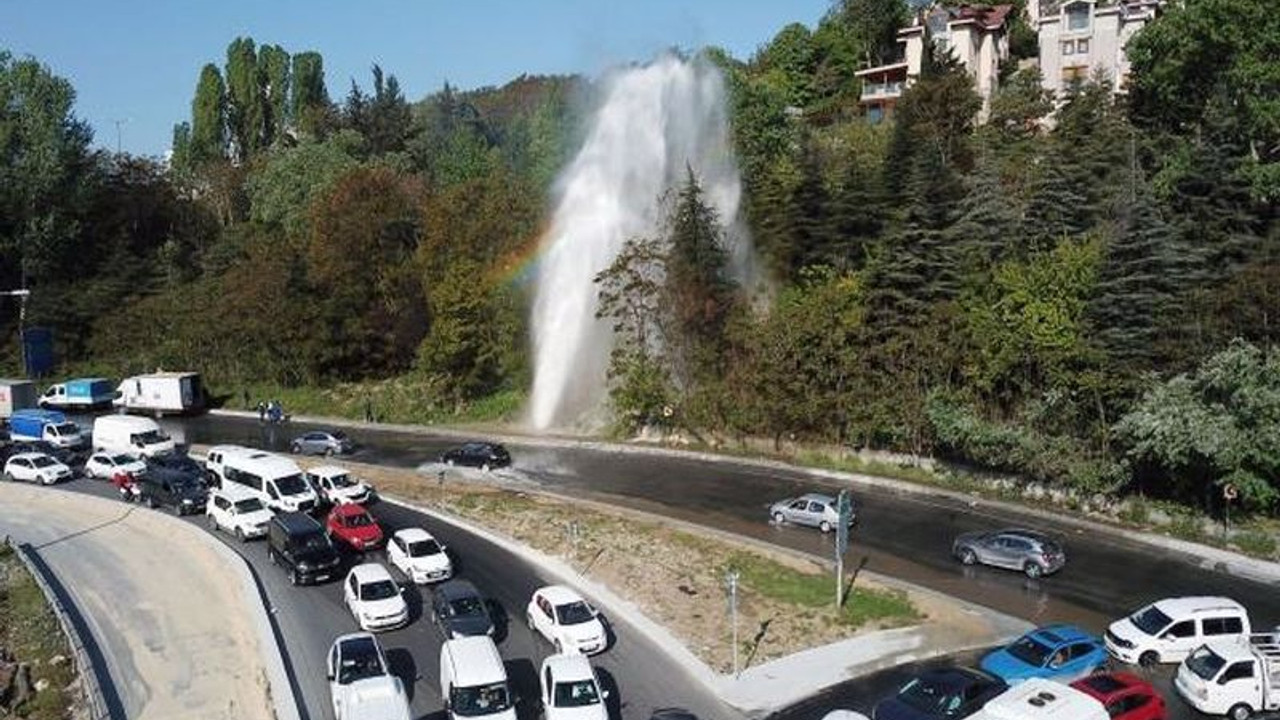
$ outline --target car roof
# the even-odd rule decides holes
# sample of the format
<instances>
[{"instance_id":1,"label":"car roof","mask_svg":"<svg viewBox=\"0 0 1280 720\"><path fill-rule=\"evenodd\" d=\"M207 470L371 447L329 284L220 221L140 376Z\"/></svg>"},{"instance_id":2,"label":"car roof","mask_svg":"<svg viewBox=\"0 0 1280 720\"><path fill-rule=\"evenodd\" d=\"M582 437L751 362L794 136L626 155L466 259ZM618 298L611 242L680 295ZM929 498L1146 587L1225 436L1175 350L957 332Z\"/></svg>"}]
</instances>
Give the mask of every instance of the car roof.
<instances>
[{"instance_id":1,"label":"car roof","mask_svg":"<svg viewBox=\"0 0 1280 720\"><path fill-rule=\"evenodd\" d=\"M412 527L398 530L392 536L397 537L406 542L418 542L433 539L435 538L427 531L421 528Z\"/></svg>"},{"instance_id":2,"label":"car roof","mask_svg":"<svg viewBox=\"0 0 1280 720\"><path fill-rule=\"evenodd\" d=\"M473 685L497 683L507 680L506 672L501 658L492 639L486 635L464 637L446 641L444 647L448 649L447 655L453 666L453 675L458 682Z\"/></svg>"},{"instance_id":3,"label":"car roof","mask_svg":"<svg viewBox=\"0 0 1280 720\"><path fill-rule=\"evenodd\" d=\"M392 580L391 574L385 567L378 563L364 563L354 566L351 570L349 574L354 576L359 584L365 584L385 580Z\"/></svg>"},{"instance_id":4,"label":"car roof","mask_svg":"<svg viewBox=\"0 0 1280 720\"><path fill-rule=\"evenodd\" d=\"M1031 678L1008 690L988 702L980 713L982 717L997 720L1028 720L1032 718L1040 718L1058 720L1076 720L1083 717L1092 717L1087 713L1092 709L1102 712L1106 716L1098 700L1084 692L1059 683L1041 678Z\"/></svg>"},{"instance_id":5,"label":"car roof","mask_svg":"<svg viewBox=\"0 0 1280 720\"><path fill-rule=\"evenodd\" d=\"M31 460L38 458L47 457L57 460L46 453L42 452L22 452L10 456L9 460L21 458Z\"/></svg>"},{"instance_id":6,"label":"car roof","mask_svg":"<svg viewBox=\"0 0 1280 720\"><path fill-rule=\"evenodd\" d=\"M1242 605L1233 599L1221 596L1189 596L1183 597L1162 599L1154 603L1159 610L1172 618L1204 612L1228 610L1244 613L1245 609Z\"/></svg>"},{"instance_id":7,"label":"car roof","mask_svg":"<svg viewBox=\"0 0 1280 720\"><path fill-rule=\"evenodd\" d=\"M559 606L585 600L577 591L566 586L560 585L552 585L541 588L536 592L553 605Z\"/></svg>"},{"instance_id":8,"label":"car roof","mask_svg":"<svg viewBox=\"0 0 1280 720\"><path fill-rule=\"evenodd\" d=\"M594 673L589 662L585 656L577 654L550 655L543 663L544 671L549 668L557 682L563 681L570 682L596 679Z\"/></svg>"},{"instance_id":9,"label":"car roof","mask_svg":"<svg viewBox=\"0 0 1280 720\"><path fill-rule=\"evenodd\" d=\"M819 493L804 493L795 499L812 500L834 505L836 503L836 499L830 495Z\"/></svg>"},{"instance_id":10,"label":"car roof","mask_svg":"<svg viewBox=\"0 0 1280 720\"><path fill-rule=\"evenodd\" d=\"M1055 542L1052 538L1042 532L1025 528L1015 528L1006 528L994 531L988 534L991 536L1002 535L1013 535L1040 542Z\"/></svg>"},{"instance_id":11,"label":"car roof","mask_svg":"<svg viewBox=\"0 0 1280 720\"><path fill-rule=\"evenodd\" d=\"M435 587L433 592L446 600L451 601L463 597L480 597L480 594L476 587L469 581L464 579L452 579Z\"/></svg>"},{"instance_id":12,"label":"car roof","mask_svg":"<svg viewBox=\"0 0 1280 720\"><path fill-rule=\"evenodd\" d=\"M1026 634L1045 644L1055 647L1065 644L1083 641L1097 641L1096 637L1075 626L1067 624L1054 624L1035 629Z\"/></svg>"},{"instance_id":13,"label":"car roof","mask_svg":"<svg viewBox=\"0 0 1280 720\"><path fill-rule=\"evenodd\" d=\"M306 472L319 477L332 477L340 475L349 474L350 471L341 467L330 465L311 467Z\"/></svg>"},{"instance_id":14,"label":"car roof","mask_svg":"<svg viewBox=\"0 0 1280 720\"><path fill-rule=\"evenodd\" d=\"M270 521L277 523L288 533L292 535L304 532L323 532L323 529L317 521L305 513L299 512L276 513Z\"/></svg>"},{"instance_id":15,"label":"car roof","mask_svg":"<svg viewBox=\"0 0 1280 720\"><path fill-rule=\"evenodd\" d=\"M331 515L344 516L351 516L351 517L370 514L360 505L352 503L338 503L331 511Z\"/></svg>"},{"instance_id":16,"label":"car roof","mask_svg":"<svg viewBox=\"0 0 1280 720\"><path fill-rule=\"evenodd\" d=\"M236 483L225 483L220 487L211 489L211 494L224 497L234 502L246 499L255 499L260 497L259 493Z\"/></svg>"},{"instance_id":17,"label":"car roof","mask_svg":"<svg viewBox=\"0 0 1280 720\"><path fill-rule=\"evenodd\" d=\"M995 683L1000 681L985 673L971 668L955 667L929 669L919 675L919 679L938 686L950 691L970 686L978 682Z\"/></svg>"},{"instance_id":18,"label":"car roof","mask_svg":"<svg viewBox=\"0 0 1280 720\"><path fill-rule=\"evenodd\" d=\"M1154 693L1154 689L1149 683L1135 675L1123 672L1098 673L1073 682L1071 686L1104 702L1118 695L1140 688Z\"/></svg>"}]
</instances>

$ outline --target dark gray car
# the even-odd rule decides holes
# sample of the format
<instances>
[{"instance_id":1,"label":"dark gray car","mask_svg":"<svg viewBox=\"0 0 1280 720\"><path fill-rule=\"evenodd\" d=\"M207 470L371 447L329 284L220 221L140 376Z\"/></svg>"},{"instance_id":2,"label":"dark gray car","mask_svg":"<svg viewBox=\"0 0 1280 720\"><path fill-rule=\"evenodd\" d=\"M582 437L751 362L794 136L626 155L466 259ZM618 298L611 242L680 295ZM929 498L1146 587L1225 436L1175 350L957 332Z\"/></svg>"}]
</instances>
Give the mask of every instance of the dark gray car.
<instances>
[{"instance_id":1,"label":"dark gray car","mask_svg":"<svg viewBox=\"0 0 1280 720\"><path fill-rule=\"evenodd\" d=\"M291 444L291 451L296 454L323 455L350 454L354 449L354 444L344 432L336 430L332 431L318 430L308 432L294 439Z\"/></svg>"},{"instance_id":2,"label":"dark gray car","mask_svg":"<svg viewBox=\"0 0 1280 720\"><path fill-rule=\"evenodd\" d=\"M435 587L432 594L431 616L433 621L447 639L451 639L479 635L494 635L494 625L485 602L483 598L471 583L465 580L451 580Z\"/></svg>"},{"instance_id":3,"label":"dark gray car","mask_svg":"<svg viewBox=\"0 0 1280 720\"><path fill-rule=\"evenodd\" d=\"M1006 529L997 531L964 533L955 539L951 553L965 565L982 564L1020 571L1033 579L1056 572L1064 567L1066 560L1065 553L1058 543L1044 534L1035 531L1022 529Z\"/></svg>"}]
</instances>

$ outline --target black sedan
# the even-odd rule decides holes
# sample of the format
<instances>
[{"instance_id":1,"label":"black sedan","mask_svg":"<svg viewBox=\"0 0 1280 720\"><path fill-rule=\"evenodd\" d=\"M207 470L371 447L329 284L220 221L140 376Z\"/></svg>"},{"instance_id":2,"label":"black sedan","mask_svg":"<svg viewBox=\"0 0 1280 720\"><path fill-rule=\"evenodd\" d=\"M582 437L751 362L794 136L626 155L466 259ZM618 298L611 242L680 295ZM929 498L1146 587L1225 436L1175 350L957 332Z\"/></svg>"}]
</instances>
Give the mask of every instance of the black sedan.
<instances>
[{"instance_id":1,"label":"black sedan","mask_svg":"<svg viewBox=\"0 0 1280 720\"><path fill-rule=\"evenodd\" d=\"M446 639L452 639L476 635L493 635L495 628L486 603L475 587L467 580L451 580L435 587L432 594L431 617Z\"/></svg>"},{"instance_id":2,"label":"black sedan","mask_svg":"<svg viewBox=\"0 0 1280 720\"><path fill-rule=\"evenodd\" d=\"M883 700L876 706L873 716L878 720L931 720L935 719L958 720L975 713L990 700L1007 690L1005 682L983 672L967 668L945 668L927 671L903 685L895 695Z\"/></svg>"},{"instance_id":3,"label":"black sedan","mask_svg":"<svg viewBox=\"0 0 1280 720\"><path fill-rule=\"evenodd\" d=\"M511 458L507 450L500 444L484 442L470 442L463 445L446 451L440 457L440 462L450 466L457 465L461 466L476 467L486 471L495 468L511 465Z\"/></svg>"}]
</instances>

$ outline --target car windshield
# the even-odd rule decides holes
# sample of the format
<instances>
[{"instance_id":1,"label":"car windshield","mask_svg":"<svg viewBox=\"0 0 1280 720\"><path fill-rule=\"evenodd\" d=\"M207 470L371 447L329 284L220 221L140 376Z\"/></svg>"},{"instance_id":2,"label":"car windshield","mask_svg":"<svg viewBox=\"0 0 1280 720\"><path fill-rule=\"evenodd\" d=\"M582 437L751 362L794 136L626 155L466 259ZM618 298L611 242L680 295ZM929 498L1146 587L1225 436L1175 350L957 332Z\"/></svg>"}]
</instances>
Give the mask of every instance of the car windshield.
<instances>
[{"instance_id":1,"label":"car windshield","mask_svg":"<svg viewBox=\"0 0 1280 720\"><path fill-rule=\"evenodd\" d=\"M300 547L304 550L317 550L330 548L331 544L327 537L321 532L308 532L302 536L299 542Z\"/></svg>"},{"instance_id":2,"label":"car windshield","mask_svg":"<svg viewBox=\"0 0 1280 720\"><path fill-rule=\"evenodd\" d=\"M337 680L339 684L348 684L369 678L382 676L386 674L381 661L370 640L364 639L349 642L342 650L342 658Z\"/></svg>"},{"instance_id":3,"label":"car windshield","mask_svg":"<svg viewBox=\"0 0 1280 720\"><path fill-rule=\"evenodd\" d=\"M140 443L146 445L161 443L166 441L170 438L158 430L148 430L148 431L133 434L132 438L135 443Z\"/></svg>"},{"instance_id":4,"label":"car windshield","mask_svg":"<svg viewBox=\"0 0 1280 720\"><path fill-rule=\"evenodd\" d=\"M555 683L553 702L555 707L578 707L599 704L600 698L595 683L590 680L581 680L583 681Z\"/></svg>"},{"instance_id":5,"label":"car windshield","mask_svg":"<svg viewBox=\"0 0 1280 720\"><path fill-rule=\"evenodd\" d=\"M329 480L333 487L338 488L345 488L354 486L356 484L349 475L345 473L331 476L330 475Z\"/></svg>"},{"instance_id":6,"label":"car windshield","mask_svg":"<svg viewBox=\"0 0 1280 720\"><path fill-rule=\"evenodd\" d=\"M293 495L300 494L306 491L309 487L303 478L300 474L296 474L277 478L275 481L279 492L284 495Z\"/></svg>"},{"instance_id":7,"label":"car windshield","mask_svg":"<svg viewBox=\"0 0 1280 720\"><path fill-rule=\"evenodd\" d=\"M1051 653L1052 649L1029 636L1025 636L1006 648L1008 653L1022 662L1035 667L1042 667Z\"/></svg>"},{"instance_id":8,"label":"car windshield","mask_svg":"<svg viewBox=\"0 0 1280 720\"><path fill-rule=\"evenodd\" d=\"M486 612L483 602L478 597L470 596L453 599L449 604L449 608L452 616L457 617L467 617L484 615Z\"/></svg>"},{"instance_id":9,"label":"car windshield","mask_svg":"<svg viewBox=\"0 0 1280 720\"><path fill-rule=\"evenodd\" d=\"M1208 647L1204 646L1192 653L1185 661L1186 667L1203 680L1210 681L1216 676L1226 663L1225 659L1220 656Z\"/></svg>"},{"instance_id":10,"label":"car windshield","mask_svg":"<svg viewBox=\"0 0 1280 720\"><path fill-rule=\"evenodd\" d=\"M123 454L117 454L119 455L109 456L111 463L118 465L124 465L133 463L135 461L131 456Z\"/></svg>"},{"instance_id":11,"label":"car windshield","mask_svg":"<svg viewBox=\"0 0 1280 720\"><path fill-rule=\"evenodd\" d=\"M942 688L936 685L925 682L918 678L912 680L903 687L899 693L898 698L907 705L922 712L935 715L954 713L960 707L960 697L956 694L948 693Z\"/></svg>"},{"instance_id":12,"label":"car windshield","mask_svg":"<svg viewBox=\"0 0 1280 720\"><path fill-rule=\"evenodd\" d=\"M1143 632L1149 635L1154 636L1171 624L1172 619L1153 605L1132 614L1130 621Z\"/></svg>"},{"instance_id":13,"label":"car windshield","mask_svg":"<svg viewBox=\"0 0 1280 720\"><path fill-rule=\"evenodd\" d=\"M433 539L429 539L408 544L407 548L409 557L425 557L439 554L442 550L438 542Z\"/></svg>"},{"instance_id":14,"label":"car windshield","mask_svg":"<svg viewBox=\"0 0 1280 720\"><path fill-rule=\"evenodd\" d=\"M78 434L79 430L78 426L70 422L56 425L55 428L58 435L65 436Z\"/></svg>"},{"instance_id":15,"label":"car windshield","mask_svg":"<svg viewBox=\"0 0 1280 720\"><path fill-rule=\"evenodd\" d=\"M558 619L558 623L563 626L580 624L588 622L594 618L594 614L586 603L581 601L577 601L563 605L560 605L555 608Z\"/></svg>"},{"instance_id":16,"label":"car windshield","mask_svg":"<svg viewBox=\"0 0 1280 720\"><path fill-rule=\"evenodd\" d=\"M40 456L38 457L32 458L32 465L36 468L42 468L51 466L57 464L54 459L47 456Z\"/></svg>"},{"instance_id":17,"label":"car windshield","mask_svg":"<svg viewBox=\"0 0 1280 720\"><path fill-rule=\"evenodd\" d=\"M330 436L334 439L341 442L347 439L347 435L342 431L335 431L330 433Z\"/></svg>"},{"instance_id":18,"label":"car windshield","mask_svg":"<svg viewBox=\"0 0 1280 720\"><path fill-rule=\"evenodd\" d=\"M452 713L461 716L480 716L493 714L504 711L510 708L509 695L505 681L489 685L470 687L453 687L450 693L451 707Z\"/></svg>"},{"instance_id":19,"label":"car windshield","mask_svg":"<svg viewBox=\"0 0 1280 720\"><path fill-rule=\"evenodd\" d=\"M372 518L366 513L354 513L346 516L346 524L350 527L366 527L373 524Z\"/></svg>"},{"instance_id":20,"label":"car windshield","mask_svg":"<svg viewBox=\"0 0 1280 720\"><path fill-rule=\"evenodd\" d=\"M398 588L392 580L388 579L386 580L380 580L364 584L360 586L360 599L369 601L384 600L393 597L399 593Z\"/></svg>"},{"instance_id":21,"label":"car windshield","mask_svg":"<svg viewBox=\"0 0 1280 720\"><path fill-rule=\"evenodd\" d=\"M255 512L263 510L264 506L258 498L248 498L234 502L234 507L236 512L241 514Z\"/></svg>"}]
</instances>

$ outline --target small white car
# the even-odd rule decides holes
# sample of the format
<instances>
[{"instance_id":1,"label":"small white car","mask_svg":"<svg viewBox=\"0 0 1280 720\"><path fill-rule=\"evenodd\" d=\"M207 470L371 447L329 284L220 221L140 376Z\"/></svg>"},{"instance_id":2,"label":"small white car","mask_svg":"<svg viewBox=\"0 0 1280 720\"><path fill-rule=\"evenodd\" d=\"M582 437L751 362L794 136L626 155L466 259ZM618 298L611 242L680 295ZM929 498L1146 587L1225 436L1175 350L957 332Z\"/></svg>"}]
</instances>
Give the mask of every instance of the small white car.
<instances>
[{"instance_id":1,"label":"small white car","mask_svg":"<svg viewBox=\"0 0 1280 720\"><path fill-rule=\"evenodd\" d=\"M526 618L529 626L553 644L558 654L579 653L588 655L604 651L607 644L606 632L595 608L588 603L575 591L565 586L556 585L544 587L536 591L528 605Z\"/></svg>"},{"instance_id":2,"label":"small white car","mask_svg":"<svg viewBox=\"0 0 1280 720\"><path fill-rule=\"evenodd\" d=\"M306 470L306 477L323 502L334 505L344 503L366 504L374 495L373 488L363 481L355 478L344 468L333 466L321 466Z\"/></svg>"},{"instance_id":3,"label":"small white car","mask_svg":"<svg viewBox=\"0 0 1280 720\"><path fill-rule=\"evenodd\" d=\"M223 488L211 490L206 508L210 530L221 530L233 535L240 541L266 536L268 529L268 524L274 513L264 505L256 495L242 491L235 485L228 483Z\"/></svg>"},{"instance_id":4,"label":"small white car","mask_svg":"<svg viewBox=\"0 0 1280 720\"><path fill-rule=\"evenodd\" d=\"M69 467L46 454L37 452L18 454L10 457L4 467L3 478L10 481L19 480L46 485L52 485L58 481L72 478L72 472Z\"/></svg>"},{"instance_id":5,"label":"small white car","mask_svg":"<svg viewBox=\"0 0 1280 720\"><path fill-rule=\"evenodd\" d=\"M409 611L401 588L396 584L388 570L379 563L364 563L351 568L344 582L344 601L362 629L368 631L389 630L407 625L409 618Z\"/></svg>"},{"instance_id":6,"label":"small white car","mask_svg":"<svg viewBox=\"0 0 1280 720\"><path fill-rule=\"evenodd\" d=\"M86 477L109 480L119 473L125 473L135 477L146 471L146 466L143 461L129 454L100 451L93 454L85 463L84 470Z\"/></svg>"},{"instance_id":7,"label":"small white car","mask_svg":"<svg viewBox=\"0 0 1280 720\"><path fill-rule=\"evenodd\" d=\"M376 638L368 633L354 633L338 637L332 646L327 659L327 671L334 714L336 720L410 720L410 709L404 686L399 678L391 674L384 652Z\"/></svg>"},{"instance_id":8,"label":"small white car","mask_svg":"<svg viewBox=\"0 0 1280 720\"><path fill-rule=\"evenodd\" d=\"M419 528L407 528L395 532L387 543L386 550L389 561L414 583L423 584L443 581L452 577L453 571L452 564L445 545L441 544L426 530Z\"/></svg>"},{"instance_id":9,"label":"small white car","mask_svg":"<svg viewBox=\"0 0 1280 720\"><path fill-rule=\"evenodd\" d=\"M546 720L608 720L608 712L604 701L609 694L601 688L597 675L584 655L553 655L544 660L540 674L541 700Z\"/></svg>"}]
</instances>

